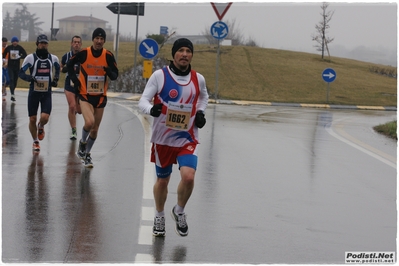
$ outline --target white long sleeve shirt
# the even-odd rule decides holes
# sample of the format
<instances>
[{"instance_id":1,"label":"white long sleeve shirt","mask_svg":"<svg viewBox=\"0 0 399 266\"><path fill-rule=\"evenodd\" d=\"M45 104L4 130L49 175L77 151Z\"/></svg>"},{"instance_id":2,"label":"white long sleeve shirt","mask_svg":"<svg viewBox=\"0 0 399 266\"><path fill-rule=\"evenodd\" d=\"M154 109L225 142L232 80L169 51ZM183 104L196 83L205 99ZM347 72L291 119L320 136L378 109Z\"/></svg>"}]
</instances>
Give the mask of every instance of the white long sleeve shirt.
<instances>
[{"instance_id":1,"label":"white long sleeve shirt","mask_svg":"<svg viewBox=\"0 0 399 266\"><path fill-rule=\"evenodd\" d=\"M199 143L198 136L198 128L194 125L195 115L198 110L205 111L208 104L209 97L206 86L205 78L200 74L192 70L187 76L179 76L173 73L167 66L154 72L148 81L138 105L140 110L145 114L149 114L154 104L163 103L162 114L158 117L154 117L152 138L151 142L158 144L174 147L181 147L190 142Z\"/></svg>"}]
</instances>

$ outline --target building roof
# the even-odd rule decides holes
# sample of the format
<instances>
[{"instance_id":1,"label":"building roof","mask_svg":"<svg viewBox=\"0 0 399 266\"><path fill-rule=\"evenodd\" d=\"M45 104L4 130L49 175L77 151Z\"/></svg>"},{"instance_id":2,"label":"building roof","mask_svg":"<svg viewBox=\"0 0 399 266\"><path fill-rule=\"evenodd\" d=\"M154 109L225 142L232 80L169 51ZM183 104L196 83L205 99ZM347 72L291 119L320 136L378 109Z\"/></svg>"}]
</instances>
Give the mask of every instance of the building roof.
<instances>
[{"instance_id":1,"label":"building roof","mask_svg":"<svg viewBox=\"0 0 399 266\"><path fill-rule=\"evenodd\" d=\"M193 44L209 44L209 40L208 40L207 36L201 35L175 35L171 37L166 41L167 44L171 44L172 43L176 40L180 38L186 38L193 42Z\"/></svg>"},{"instance_id":2,"label":"building roof","mask_svg":"<svg viewBox=\"0 0 399 266\"><path fill-rule=\"evenodd\" d=\"M60 19L57 20L60 21L66 21L83 22L103 22L107 23L109 21L107 21L90 16L71 16L73 17L68 17Z\"/></svg>"}]
</instances>

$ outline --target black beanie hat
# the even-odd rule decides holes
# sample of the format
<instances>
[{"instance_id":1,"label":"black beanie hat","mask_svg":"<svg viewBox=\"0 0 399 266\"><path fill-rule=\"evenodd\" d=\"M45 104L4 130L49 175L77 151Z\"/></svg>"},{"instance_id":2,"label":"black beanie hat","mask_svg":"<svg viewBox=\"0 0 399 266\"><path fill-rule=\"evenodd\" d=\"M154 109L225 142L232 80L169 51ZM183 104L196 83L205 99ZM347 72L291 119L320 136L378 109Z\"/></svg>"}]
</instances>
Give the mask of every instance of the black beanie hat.
<instances>
[{"instance_id":1,"label":"black beanie hat","mask_svg":"<svg viewBox=\"0 0 399 266\"><path fill-rule=\"evenodd\" d=\"M190 52L194 53L194 50L192 42L188 39L184 38L180 38L175 41L172 48L172 57L174 57L175 53L182 47L187 47L192 51Z\"/></svg>"},{"instance_id":2,"label":"black beanie hat","mask_svg":"<svg viewBox=\"0 0 399 266\"><path fill-rule=\"evenodd\" d=\"M99 36L104 38L104 42L106 39L106 32L101 28L96 28L93 32L92 36L92 40L97 37Z\"/></svg>"}]
</instances>

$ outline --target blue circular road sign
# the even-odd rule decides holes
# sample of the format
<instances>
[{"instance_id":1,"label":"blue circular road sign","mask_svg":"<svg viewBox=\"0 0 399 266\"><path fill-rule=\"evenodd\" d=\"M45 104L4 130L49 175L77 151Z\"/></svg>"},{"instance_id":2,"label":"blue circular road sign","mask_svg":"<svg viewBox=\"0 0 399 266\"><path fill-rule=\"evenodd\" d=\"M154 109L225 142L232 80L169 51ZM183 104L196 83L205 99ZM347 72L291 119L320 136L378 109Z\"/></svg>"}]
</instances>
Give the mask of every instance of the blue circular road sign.
<instances>
[{"instance_id":1,"label":"blue circular road sign","mask_svg":"<svg viewBox=\"0 0 399 266\"><path fill-rule=\"evenodd\" d=\"M147 38L140 43L139 47L139 51L142 56L147 59L150 59L154 57L158 54L159 48L158 43L154 40L155 39Z\"/></svg>"},{"instance_id":2,"label":"blue circular road sign","mask_svg":"<svg viewBox=\"0 0 399 266\"><path fill-rule=\"evenodd\" d=\"M336 74L335 70L334 70L331 68L326 68L322 73L322 77L324 81L328 83L333 82L336 78Z\"/></svg>"},{"instance_id":3,"label":"blue circular road sign","mask_svg":"<svg viewBox=\"0 0 399 266\"><path fill-rule=\"evenodd\" d=\"M221 21L216 21L211 27L211 34L214 38L219 39L224 39L228 34L228 25Z\"/></svg>"}]
</instances>

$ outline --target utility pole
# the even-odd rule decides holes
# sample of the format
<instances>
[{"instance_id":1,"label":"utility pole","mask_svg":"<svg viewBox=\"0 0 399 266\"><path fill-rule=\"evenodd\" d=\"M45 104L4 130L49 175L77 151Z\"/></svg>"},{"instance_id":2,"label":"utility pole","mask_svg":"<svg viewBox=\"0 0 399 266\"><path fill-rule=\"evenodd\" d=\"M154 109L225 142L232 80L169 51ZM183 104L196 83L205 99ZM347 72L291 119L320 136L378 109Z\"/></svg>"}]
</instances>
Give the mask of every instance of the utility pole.
<instances>
[{"instance_id":1,"label":"utility pole","mask_svg":"<svg viewBox=\"0 0 399 266\"><path fill-rule=\"evenodd\" d=\"M326 20L325 9L327 8L323 8L323 21L322 36L322 49L321 47L322 53L322 58L324 58L324 52L325 38L326 24Z\"/></svg>"},{"instance_id":2,"label":"utility pole","mask_svg":"<svg viewBox=\"0 0 399 266\"><path fill-rule=\"evenodd\" d=\"M54 1L52 4L52 11L51 26L51 32L50 30L51 34L51 40L54 40L53 31L53 27L54 13Z\"/></svg>"},{"instance_id":3,"label":"utility pole","mask_svg":"<svg viewBox=\"0 0 399 266\"><path fill-rule=\"evenodd\" d=\"M118 58L119 42L119 30L120 14L120 4L118 1L118 8L117 21L117 25L116 40L115 49L116 55L115 53L116 62L118 62Z\"/></svg>"},{"instance_id":4,"label":"utility pole","mask_svg":"<svg viewBox=\"0 0 399 266\"><path fill-rule=\"evenodd\" d=\"M133 79L133 90L135 93L137 92L136 87L136 71L136 62L138 47L138 33L139 15L139 11L140 3L136 3L137 5L136 22L136 29L135 46L134 63L134 68L133 74L134 72Z\"/></svg>"}]
</instances>

